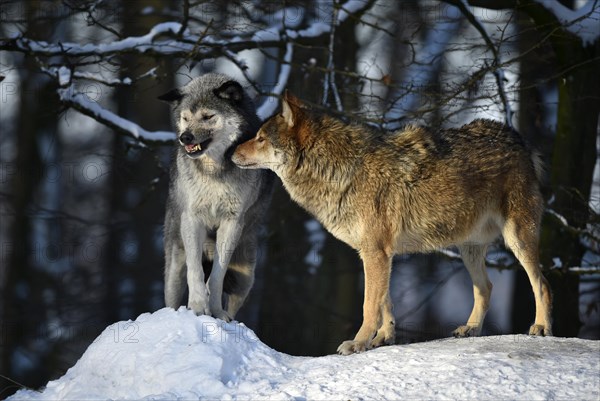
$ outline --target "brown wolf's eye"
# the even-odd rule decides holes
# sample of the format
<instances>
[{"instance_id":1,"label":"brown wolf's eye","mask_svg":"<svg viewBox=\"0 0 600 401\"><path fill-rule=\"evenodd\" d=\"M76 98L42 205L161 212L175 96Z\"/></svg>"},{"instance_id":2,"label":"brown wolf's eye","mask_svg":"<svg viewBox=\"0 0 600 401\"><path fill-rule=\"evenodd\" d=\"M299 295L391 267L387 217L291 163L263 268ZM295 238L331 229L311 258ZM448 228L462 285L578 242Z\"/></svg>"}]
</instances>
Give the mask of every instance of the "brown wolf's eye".
<instances>
[{"instance_id":1,"label":"brown wolf's eye","mask_svg":"<svg viewBox=\"0 0 600 401\"><path fill-rule=\"evenodd\" d=\"M257 142L261 143L265 141L265 138L260 136L258 137L257 138Z\"/></svg>"}]
</instances>

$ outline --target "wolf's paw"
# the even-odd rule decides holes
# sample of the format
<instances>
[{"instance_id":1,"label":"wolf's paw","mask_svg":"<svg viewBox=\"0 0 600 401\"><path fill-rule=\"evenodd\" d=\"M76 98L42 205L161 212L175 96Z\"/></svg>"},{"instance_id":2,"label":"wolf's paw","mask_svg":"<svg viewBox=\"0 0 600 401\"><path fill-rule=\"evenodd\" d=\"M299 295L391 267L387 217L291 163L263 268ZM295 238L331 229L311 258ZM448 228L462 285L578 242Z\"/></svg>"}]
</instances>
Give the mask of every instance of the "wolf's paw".
<instances>
[{"instance_id":1,"label":"wolf's paw","mask_svg":"<svg viewBox=\"0 0 600 401\"><path fill-rule=\"evenodd\" d=\"M363 341L349 340L345 341L338 347L337 352L342 355L350 355L350 354L363 352L367 350L367 343Z\"/></svg>"},{"instance_id":2,"label":"wolf's paw","mask_svg":"<svg viewBox=\"0 0 600 401\"><path fill-rule=\"evenodd\" d=\"M481 330L477 326L463 325L464 326L460 326L452 332L453 336L457 338L464 337L470 337L479 336Z\"/></svg>"},{"instance_id":3,"label":"wolf's paw","mask_svg":"<svg viewBox=\"0 0 600 401\"><path fill-rule=\"evenodd\" d=\"M191 309L195 314L199 316L202 315L211 315L210 311L208 307L205 303L199 302L192 302L188 304L188 309Z\"/></svg>"},{"instance_id":4,"label":"wolf's paw","mask_svg":"<svg viewBox=\"0 0 600 401\"><path fill-rule=\"evenodd\" d=\"M375 337L371 342L371 348L374 348L385 345L390 345L394 344L395 340L395 334L393 330L390 332L385 332L381 329L380 329Z\"/></svg>"},{"instance_id":5,"label":"wolf's paw","mask_svg":"<svg viewBox=\"0 0 600 401\"><path fill-rule=\"evenodd\" d=\"M534 336L552 336L552 333L551 328L538 324L534 324L530 327L529 334L529 335Z\"/></svg>"},{"instance_id":6,"label":"wolf's paw","mask_svg":"<svg viewBox=\"0 0 600 401\"><path fill-rule=\"evenodd\" d=\"M234 319L226 311L221 309L221 310L214 311L213 309L212 313L212 317L220 319L226 322L230 322Z\"/></svg>"}]
</instances>

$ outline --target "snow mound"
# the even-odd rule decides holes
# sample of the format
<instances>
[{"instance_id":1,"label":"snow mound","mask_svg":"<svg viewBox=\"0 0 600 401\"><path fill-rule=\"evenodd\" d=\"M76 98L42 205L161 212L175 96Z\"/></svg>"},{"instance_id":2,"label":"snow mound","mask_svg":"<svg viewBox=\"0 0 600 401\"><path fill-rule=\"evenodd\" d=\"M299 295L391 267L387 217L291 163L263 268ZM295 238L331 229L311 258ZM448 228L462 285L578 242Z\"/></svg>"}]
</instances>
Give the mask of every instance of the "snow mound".
<instances>
[{"instance_id":1,"label":"snow mound","mask_svg":"<svg viewBox=\"0 0 600 401\"><path fill-rule=\"evenodd\" d=\"M600 342L580 339L542 338L517 335L461 339L447 339L418 344L391 346L345 357L334 355L315 358L295 357L280 353L263 344L251 330L239 323L227 323L205 316L197 316L184 308L177 311L166 308L151 314L143 314L134 321L116 323L108 327L90 346L78 362L60 379L50 382L42 393L23 389L10 400L163 399L395 399L403 398L420 399L560 399L597 400L600 396Z\"/></svg>"}]
</instances>

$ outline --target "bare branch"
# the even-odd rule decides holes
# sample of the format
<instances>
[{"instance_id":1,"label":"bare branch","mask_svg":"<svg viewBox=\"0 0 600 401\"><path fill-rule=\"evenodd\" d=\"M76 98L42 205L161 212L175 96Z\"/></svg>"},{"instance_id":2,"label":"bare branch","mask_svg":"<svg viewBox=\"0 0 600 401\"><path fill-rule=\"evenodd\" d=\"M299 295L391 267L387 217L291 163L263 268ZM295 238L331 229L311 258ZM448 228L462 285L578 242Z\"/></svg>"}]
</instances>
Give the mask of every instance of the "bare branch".
<instances>
[{"instance_id":1,"label":"bare branch","mask_svg":"<svg viewBox=\"0 0 600 401\"><path fill-rule=\"evenodd\" d=\"M336 104L337 111L342 111L342 107L341 102L335 81L335 68L333 59L334 53L335 31L338 20L339 6L337 0L332 0L332 9L331 26L329 34L328 54L327 71L324 78L323 100L322 101L323 105L328 105L329 89L331 88Z\"/></svg>"},{"instance_id":2,"label":"bare branch","mask_svg":"<svg viewBox=\"0 0 600 401\"><path fill-rule=\"evenodd\" d=\"M181 25L177 34L178 37L182 38L187 28L189 21L189 11L190 7L189 0L184 0L183 3L183 16Z\"/></svg>"},{"instance_id":3,"label":"bare branch","mask_svg":"<svg viewBox=\"0 0 600 401\"><path fill-rule=\"evenodd\" d=\"M404 77L404 81L418 87L423 87L429 85L438 70L441 63L443 53L445 52L450 41L458 31L460 24L459 14L455 7L449 6L447 11L444 14L450 18L437 22L435 26L430 29L424 41L424 46L416 53L414 62L405 70ZM409 91L404 91L401 89L395 88L389 96L392 100L385 114L386 128L391 129L397 129L408 113L415 112L421 95L411 87Z\"/></svg>"}]
</instances>

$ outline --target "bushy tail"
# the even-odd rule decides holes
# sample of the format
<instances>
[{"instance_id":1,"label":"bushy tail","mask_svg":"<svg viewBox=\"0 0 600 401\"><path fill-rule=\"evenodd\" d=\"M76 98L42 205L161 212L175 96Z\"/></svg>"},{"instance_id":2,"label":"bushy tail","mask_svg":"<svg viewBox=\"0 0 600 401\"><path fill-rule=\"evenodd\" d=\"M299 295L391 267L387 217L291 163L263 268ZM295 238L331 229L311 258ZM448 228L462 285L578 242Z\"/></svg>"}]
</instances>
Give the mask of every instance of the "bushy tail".
<instances>
[{"instance_id":1,"label":"bushy tail","mask_svg":"<svg viewBox=\"0 0 600 401\"><path fill-rule=\"evenodd\" d=\"M545 167L541 156L541 153L535 150L531 150L531 160L533 164L534 169L537 180L541 183L544 176L545 171Z\"/></svg>"}]
</instances>

